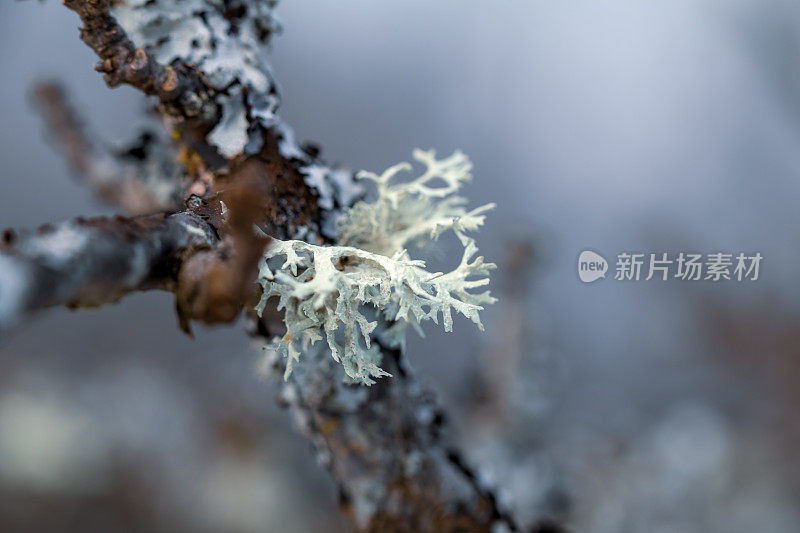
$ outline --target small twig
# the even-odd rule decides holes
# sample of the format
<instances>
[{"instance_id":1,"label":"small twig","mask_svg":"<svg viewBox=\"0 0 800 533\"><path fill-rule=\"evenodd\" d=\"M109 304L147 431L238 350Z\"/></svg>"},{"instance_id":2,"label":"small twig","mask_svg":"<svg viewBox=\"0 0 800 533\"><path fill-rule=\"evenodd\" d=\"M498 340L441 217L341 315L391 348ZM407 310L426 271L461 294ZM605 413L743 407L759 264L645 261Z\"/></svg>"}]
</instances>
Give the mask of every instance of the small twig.
<instances>
[{"instance_id":1,"label":"small twig","mask_svg":"<svg viewBox=\"0 0 800 533\"><path fill-rule=\"evenodd\" d=\"M128 215L137 215L158 212L170 207L157 199L129 165L125 165L117 158L97 147L86 132L84 125L69 102L62 87L54 83L41 83L34 90L35 100L51 133L64 153L76 174L88 184L104 202L119 208Z\"/></svg>"},{"instance_id":2,"label":"small twig","mask_svg":"<svg viewBox=\"0 0 800 533\"><path fill-rule=\"evenodd\" d=\"M137 48L110 13L111 0L64 0L64 5L79 15L85 26L81 30L81 38L102 59L96 69L103 73L106 83L111 87L127 84L137 88L146 94L157 96L164 111L171 115L195 120L201 124L215 125L221 113L213 93L205 83L200 73L185 64L162 66L145 49Z\"/></svg>"}]
</instances>

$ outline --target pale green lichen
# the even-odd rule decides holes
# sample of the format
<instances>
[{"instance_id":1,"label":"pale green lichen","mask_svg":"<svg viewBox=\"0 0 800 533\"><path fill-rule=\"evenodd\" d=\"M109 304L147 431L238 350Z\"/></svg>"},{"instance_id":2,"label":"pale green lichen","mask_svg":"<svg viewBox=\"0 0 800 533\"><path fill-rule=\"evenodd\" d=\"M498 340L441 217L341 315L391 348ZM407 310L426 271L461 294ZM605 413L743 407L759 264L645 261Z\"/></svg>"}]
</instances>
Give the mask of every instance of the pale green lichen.
<instances>
[{"instance_id":1,"label":"pale green lichen","mask_svg":"<svg viewBox=\"0 0 800 533\"><path fill-rule=\"evenodd\" d=\"M375 382L372 378L389 375L378 366L380 355L370 338L381 316L392 325L380 333L391 346L404 346L406 329L410 325L422 334L420 323L427 320L437 322L440 313L445 331L452 331L452 310L462 314L483 330L479 315L484 305L496 301L488 292L469 292L489 283L488 272L496 266L476 256L476 242L466 234L484 224L485 212L494 207L491 203L470 211L464 210L465 199L454 195L470 177L471 163L459 152L438 161L433 151L416 150L413 156L428 167L422 175L408 182L390 183L399 172L412 169L407 162L391 167L381 175L362 171L357 177L372 180L377 184L377 199L372 202L362 201L347 210L339 222L340 240L336 246L319 246L296 240L273 241L261 263L259 279L265 291L256 309L261 313L270 297L279 296L278 309L285 312L286 336L274 342L274 348L287 357L286 378L290 374L301 349L325 337L334 359L341 363L349 377L369 385ZM424 261L411 259L406 249L408 245L434 241L446 230L454 231L464 248L460 263L452 271L432 273L426 270ZM286 258L273 272L268 263L275 257Z\"/></svg>"},{"instance_id":2,"label":"pale green lichen","mask_svg":"<svg viewBox=\"0 0 800 533\"><path fill-rule=\"evenodd\" d=\"M487 204L468 212L463 208L468 200L455 194L471 177L471 162L460 150L445 159L437 160L433 150L425 151L416 149L412 157L426 165L426 172L412 181L396 184L389 183L399 172L413 170L409 163L401 163L390 168L380 175L362 170L356 178L372 180L376 184L378 196L375 202L359 202L345 212L345 216L339 222L340 244L352 246L383 255L391 255L413 244L437 239L442 232L448 230L473 231L483 224L486 212L494 208L494 204ZM436 187L437 181L445 185Z\"/></svg>"}]
</instances>

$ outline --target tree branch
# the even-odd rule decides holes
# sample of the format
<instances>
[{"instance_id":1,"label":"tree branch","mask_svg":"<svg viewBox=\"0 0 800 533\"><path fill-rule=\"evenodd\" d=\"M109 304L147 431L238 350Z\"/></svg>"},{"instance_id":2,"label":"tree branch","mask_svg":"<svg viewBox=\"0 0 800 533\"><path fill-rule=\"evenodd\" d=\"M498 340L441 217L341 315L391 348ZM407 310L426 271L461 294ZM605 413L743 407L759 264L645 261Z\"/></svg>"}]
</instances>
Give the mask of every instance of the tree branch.
<instances>
[{"instance_id":1,"label":"tree branch","mask_svg":"<svg viewBox=\"0 0 800 533\"><path fill-rule=\"evenodd\" d=\"M162 66L145 49L137 48L110 13L111 0L64 0L64 5L78 14L85 25L81 30L81 39L94 50L101 60L96 69L104 74L105 81L111 88L126 83L147 94L157 96L163 110L170 115L193 119L206 124L216 124L222 112L212 93L199 72L186 65Z\"/></svg>"},{"instance_id":2,"label":"tree branch","mask_svg":"<svg viewBox=\"0 0 800 533\"><path fill-rule=\"evenodd\" d=\"M433 393L421 384L405 363L399 351L380 347L383 354L382 367L393 375L369 387L343 382L341 368L325 349L305 352L303 363L295 366L290 378L282 385L281 398L301 430L315 445L320 462L328 469L339 487L342 510L359 531L381 532L454 531L516 531L517 527L513 519L503 511L491 487L484 485L468 467L455 446L448 446L443 436L445 416ZM275 375L283 375L284 360L273 353L271 361ZM253 335L258 339L268 336L257 322Z\"/></svg>"},{"instance_id":3,"label":"tree branch","mask_svg":"<svg viewBox=\"0 0 800 533\"><path fill-rule=\"evenodd\" d=\"M129 292L155 289L175 292L180 323L183 330L189 333L189 322L194 319L207 324L232 322L258 291L255 282L258 261L268 241L253 229L258 225L262 232L282 238L297 234L300 228L315 227L320 215L316 196L306 185L298 169L299 163L282 157L279 150L280 138L267 131L264 146L258 154L245 158L220 175L205 197L190 196L185 212L128 218L121 217L85 219L79 218L53 226L47 225L33 233L16 235L11 229L5 232L0 254L0 330L6 329L26 314L40 308L62 305L73 307L93 307L114 302Z\"/></svg>"},{"instance_id":4,"label":"tree branch","mask_svg":"<svg viewBox=\"0 0 800 533\"><path fill-rule=\"evenodd\" d=\"M3 243L0 249L0 330L5 330L27 314L37 309L60 305L71 307L95 307L114 302L130 292L155 289L175 290L178 273L183 262L197 251L214 247L218 240L213 226L195 213L185 212L167 216L162 214L135 218L110 218L76 219L56 225L43 226L33 233L17 235L8 230L3 235Z\"/></svg>"},{"instance_id":5,"label":"tree branch","mask_svg":"<svg viewBox=\"0 0 800 533\"><path fill-rule=\"evenodd\" d=\"M183 326L192 318L211 323L232 320L244 305L265 240L256 238L251 231L253 223L275 236L322 241L325 226L334 220L339 208L350 204L357 195L348 189L352 175L333 172L295 144L290 130L278 121L267 122L269 106L255 107L249 87L239 87L228 96L240 95L249 107L246 113L229 106L237 142L243 127L247 133L246 146L227 158L230 170L217 172L202 196L190 196L185 213L126 219L80 219L17 238L8 233L0 258L0 327L35 309L55 305L94 306L112 302L134 290L160 289L175 291ZM369 388L342 383L341 368L326 350L308 352L282 388L282 396L304 434L311 439L340 489L342 508L360 531L489 531L515 529L514 521L500 510L497 497L464 464L459 453L448 448L440 433L443 417L433 395L418 382L396 351L385 350L382 366L395 375ZM137 49L111 15L109 0L65 0L65 5L79 14L84 24L82 39L103 59L99 67L111 87L124 82L159 98L163 113L196 120L186 133L202 140L221 115L220 94L208 88L199 72L179 61L164 68L145 49ZM280 329L266 324L267 320L253 320L255 336L262 342ZM272 364L281 376L283 359L275 358ZM245 115L245 126L236 121Z\"/></svg>"},{"instance_id":6,"label":"tree branch","mask_svg":"<svg viewBox=\"0 0 800 533\"><path fill-rule=\"evenodd\" d=\"M162 194L157 196L141 178L146 172L142 165L126 165L119 156L115 156L98 147L85 130L84 125L67 99L64 89L55 83L43 83L37 85L33 93L38 107L41 111L47 127L77 175L86 182L105 203L119 208L128 215L139 215L163 211L171 207L171 202ZM149 154L143 153L141 159L146 160ZM143 152L147 150L148 146L141 146ZM174 188L178 188L180 184L174 184Z\"/></svg>"}]
</instances>

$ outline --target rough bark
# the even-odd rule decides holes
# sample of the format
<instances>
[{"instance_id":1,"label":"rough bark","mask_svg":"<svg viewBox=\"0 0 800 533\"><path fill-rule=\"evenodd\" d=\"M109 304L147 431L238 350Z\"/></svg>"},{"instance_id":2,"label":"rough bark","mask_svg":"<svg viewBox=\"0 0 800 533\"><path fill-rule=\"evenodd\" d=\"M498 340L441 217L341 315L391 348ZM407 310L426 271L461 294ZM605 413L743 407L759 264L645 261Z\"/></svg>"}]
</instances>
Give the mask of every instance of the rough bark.
<instances>
[{"instance_id":1,"label":"rough bark","mask_svg":"<svg viewBox=\"0 0 800 533\"><path fill-rule=\"evenodd\" d=\"M330 472L338 486L341 509L359 531L379 532L458 531L517 531L516 524L499 503L492 487L483 483L468 466L457 448L444 437L445 415L432 391L421 384L399 351L381 347L384 356L382 367L393 375L369 387L343 382L341 368L325 349L304 354L304 360L281 387L281 400L292 414L300 430L314 443L320 461ZM276 374L283 374L283 361L277 358L272 359Z\"/></svg>"},{"instance_id":2,"label":"rough bark","mask_svg":"<svg viewBox=\"0 0 800 533\"><path fill-rule=\"evenodd\" d=\"M10 230L5 231L0 252L0 330L5 330L27 314L40 308L62 305L74 308L93 307L115 302L132 291L160 289L175 290L178 273L184 261L199 250L212 248L218 241L215 230L206 220L191 211L172 215L161 214L134 218L106 217L87 219L78 218L61 224L43 226L33 233L16 234Z\"/></svg>"},{"instance_id":3,"label":"rough bark","mask_svg":"<svg viewBox=\"0 0 800 533\"><path fill-rule=\"evenodd\" d=\"M214 124L220 116L220 108L213 95L198 72L186 65L165 66L158 63L146 50L136 47L110 13L111 0L64 0L64 5L79 15L84 25L81 31L81 39L94 50L101 60L96 69L104 74L105 81L111 88L126 83L147 94L157 97L164 111L172 115L193 119L205 124Z\"/></svg>"},{"instance_id":4,"label":"rough bark","mask_svg":"<svg viewBox=\"0 0 800 533\"><path fill-rule=\"evenodd\" d=\"M33 233L17 233L6 229L0 249L0 330L5 330L36 309L61 305L72 307L93 307L114 302L129 292L148 290L167 290L175 293L180 326L188 333L192 319L207 324L232 322L255 297L257 265L268 240L253 228L258 225L264 233L284 238L297 232L298 227L313 226L319 215L315 194L305 185L295 163L279 156L275 134L267 134L262 151L241 161L219 175L204 197L192 195L186 200L187 210L174 214L165 213L131 218L120 217L80 218L54 225L43 226Z\"/></svg>"}]
</instances>

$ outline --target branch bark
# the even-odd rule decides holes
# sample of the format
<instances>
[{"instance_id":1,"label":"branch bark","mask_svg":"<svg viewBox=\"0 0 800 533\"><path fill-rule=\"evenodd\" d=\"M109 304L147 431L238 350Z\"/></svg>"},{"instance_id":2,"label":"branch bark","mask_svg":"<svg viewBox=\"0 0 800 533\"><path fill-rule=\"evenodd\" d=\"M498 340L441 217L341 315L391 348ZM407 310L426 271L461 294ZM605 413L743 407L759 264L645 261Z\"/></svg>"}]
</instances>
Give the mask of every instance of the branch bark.
<instances>
[{"instance_id":1,"label":"branch bark","mask_svg":"<svg viewBox=\"0 0 800 533\"><path fill-rule=\"evenodd\" d=\"M216 231L206 220L191 211L167 216L163 214L133 218L79 218L56 225L43 226L33 233L18 235L9 230L4 232L0 255L0 330L5 330L36 309L61 305L73 308L99 306L115 302L130 292L145 290L175 290L178 273L184 261L198 251L214 247L218 241Z\"/></svg>"},{"instance_id":2,"label":"branch bark","mask_svg":"<svg viewBox=\"0 0 800 533\"><path fill-rule=\"evenodd\" d=\"M492 487L482 483L477 475L469 468L458 449L444 438L445 415L432 391L421 384L399 351L381 347L383 358L381 366L393 375L369 387L343 382L340 365L333 361L327 349L305 353L303 364L296 365L288 381L282 384L281 399L292 414L298 427L315 444L320 462L327 468L338 485L342 510L358 530L371 532L466 531L482 532L518 530L513 518L504 512ZM282 375L284 361L276 356L273 360L275 374ZM265 335L255 330L256 338Z\"/></svg>"},{"instance_id":3,"label":"branch bark","mask_svg":"<svg viewBox=\"0 0 800 533\"><path fill-rule=\"evenodd\" d=\"M295 163L280 156L277 136L268 132L262 151L233 165L230 170L218 176L213 187L203 198L193 195L186 200L187 210L174 214L165 213L131 218L78 218L55 225L43 226L31 234L5 230L0 248L0 331L8 329L26 315L38 309L60 305L76 308L94 307L114 302L132 291L165 290L175 293L180 327L189 334L192 319L208 324L232 322L255 296L257 265L269 240L253 229L258 225L262 232L282 238L297 232L299 227L314 226L319 214L315 194L305 185Z\"/></svg>"},{"instance_id":4,"label":"branch bark","mask_svg":"<svg viewBox=\"0 0 800 533\"><path fill-rule=\"evenodd\" d=\"M222 113L213 93L203 80L202 75L188 65L162 66L145 49L137 48L110 13L111 0L64 0L64 5L78 14L84 25L81 31L81 38L102 59L95 69L104 74L105 81L111 88L125 83L141 90L144 94L156 96L165 112L171 115L196 120L200 123L215 124Z\"/></svg>"}]
</instances>

